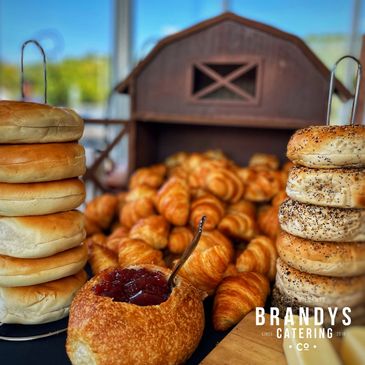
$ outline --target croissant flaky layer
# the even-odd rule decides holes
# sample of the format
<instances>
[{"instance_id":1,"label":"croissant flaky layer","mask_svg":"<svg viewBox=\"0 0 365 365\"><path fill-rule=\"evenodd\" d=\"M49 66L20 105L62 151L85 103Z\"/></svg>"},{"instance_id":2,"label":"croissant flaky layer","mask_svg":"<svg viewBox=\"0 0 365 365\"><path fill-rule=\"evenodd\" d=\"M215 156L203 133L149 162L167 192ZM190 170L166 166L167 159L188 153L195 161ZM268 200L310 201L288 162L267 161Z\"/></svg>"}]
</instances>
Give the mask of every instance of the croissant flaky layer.
<instances>
[{"instance_id":1,"label":"croissant flaky layer","mask_svg":"<svg viewBox=\"0 0 365 365\"><path fill-rule=\"evenodd\" d=\"M85 212L85 216L91 221L102 229L105 229L109 227L117 212L118 203L118 199L116 196L109 194L105 194L96 198L86 206Z\"/></svg>"},{"instance_id":2,"label":"croissant flaky layer","mask_svg":"<svg viewBox=\"0 0 365 365\"><path fill-rule=\"evenodd\" d=\"M238 256L236 264L238 271L243 272L249 272L253 271L267 275L270 280L274 280L276 273L276 269L277 251L274 242L269 238L265 236L259 236L250 241L250 242L245 250Z\"/></svg>"},{"instance_id":3,"label":"croissant flaky layer","mask_svg":"<svg viewBox=\"0 0 365 365\"><path fill-rule=\"evenodd\" d=\"M157 200L157 208L160 214L169 222L177 226L182 226L186 225L188 220L190 208L190 195L189 188L186 182L182 179L176 177L172 177L162 186L158 193Z\"/></svg>"},{"instance_id":4,"label":"croissant flaky layer","mask_svg":"<svg viewBox=\"0 0 365 365\"><path fill-rule=\"evenodd\" d=\"M247 272L243 273L240 273L234 276L229 276L223 279L216 292L213 307L213 324L216 331L225 331L236 324L246 315L256 307L260 306L264 306L265 302L270 290L269 281L264 275L253 272Z\"/></svg>"},{"instance_id":5,"label":"croissant flaky layer","mask_svg":"<svg viewBox=\"0 0 365 365\"><path fill-rule=\"evenodd\" d=\"M255 220L251 216L247 214L235 211L235 212L229 213L225 215L219 224L218 229L223 233L230 237L237 239L248 240L252 239L257 233L257 229Z\"/></svg>"},{"instance_id":6,"label":"croissant flaky layer","mask_svg":"<svg viewBox=\"0 0 365 365\"><path fill-rule=\"evenodd\" d=\"M151 216L155 213L154 205L153 201L149 198L142 198L137 200L126 203L122 208L120 216L120 222L124 227L130 228L141 219Z\"/></svg>"},{"instance_id":7,"label":"croissant flaky layer","mask_svg":"<svg viewBox=\"0 0 365 365\"><path fill-rule=\"evenodd\" d=\"M171 231L170 235L169 236L168 245L167 247L170 252L176 254L182 254L184 251L192 241L193 237L193 233L190 227L174 227Z\"/></svg>"}]
</instances>

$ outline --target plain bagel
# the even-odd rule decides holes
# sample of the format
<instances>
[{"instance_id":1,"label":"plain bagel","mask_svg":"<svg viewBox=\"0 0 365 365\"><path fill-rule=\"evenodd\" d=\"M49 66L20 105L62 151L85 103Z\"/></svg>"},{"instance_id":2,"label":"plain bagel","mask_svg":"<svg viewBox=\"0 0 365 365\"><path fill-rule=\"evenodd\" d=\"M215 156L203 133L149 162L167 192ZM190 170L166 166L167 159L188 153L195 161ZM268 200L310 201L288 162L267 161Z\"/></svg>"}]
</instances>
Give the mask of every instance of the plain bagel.
<instances>
[{"instance_id":1,"label":"plain bagel","mask_svg":"<svg viewBox=\"0 0 365 365\"><path fill-rule=\"evenodd\" d=\"M365 242L358 243L348 242L321 242L309 240L294 236L283 231L279 235L276 242L276 246L280 257L284 262L300 271L308 273L326 276L343 277L348 277L361 275L365 275Z\"/></svg>"},{"instance_id":2,"label":"plain bagel","mask_svg":"<svg viewBox=\"0 0 365 365\"><path fill-rule=\"evenodd\" d=\"M11 145L0 145L0 182L15 183L25 183L49 181L60 180L80 176L84 174L86 169L85 162L85 153L82 145L75 143L52 143L48 144L33 144Z\"/></svg>"},{"instance_id":3,"label":"plain bagel","mask_svg":"<svg viewBox=\"0 0 365 365\"><path fill-rule=\"evenodd\" d=\"M0 101L0 143L12 144L35 143L69 142L78 140L82 135L84 126L83 121L72 109L56 107L48 105L30 102L12 101Z\"/></svg>"},{"instance_id":4,"label":"plain bagel","mask_svg":"<svg viewBox=\"0 0 365 365\"><path fill-rule=\"evenodd\" d=\"M14 287L8 288L4 287L0 287L0 322L5 323L30 324L37 324L46 323L58 320L67 316L69 312L69 307L73 298L77 292L86 281L87 277L86 272L82 270L74 275L42 284L20 287Z\"/></svg>"},{"instance_id":5,"label":"plain bagel","mask_svg":"<svg viewBox=\"0 0 365 365\"><path fill-rule=\"evenodd\" d=\"M345 208L365 208L365 169L318 169L294 166L289 172L286 190L287 195L294 200L304 203L326 206Z\"/></svg>"},{"instance_id":6,"label":"plain bagel","mask_svg":"<svg viewBox=\"0 0 365 365\"><path fill-rule=\"evenodd\" d=\"M75 274L83 268L86 264L88 255L86 245L80 245L80 246L55 254L55 255L43 258L28 259L5 256L0 255L0 286L7 287L13 287L33 285L39 284L58 279Z\"/></svg>"},{"instance_id":7,"label":"plain bagel","mask_svg":"<svg viewBox=\"0 0 365 365\"><path fill-rule=\"evenodd\" d=\"M60 213L41 216L9 217L0 217L0 255L22 258L40 258L50 256L80 245L87 235L84 228L84 217L82 213L78 211L69 211Z\"/></svg>"},{"instance_id":8,"label":"plain bagel","mask_svg":"<svg viewBox=\"0 0 365 365\"><path fill-rule=\"evenodd\" d=\"M317 241L352 242L358 242L365 241L365 209L338 208L313 205L298 202L291 199L286 199L281 205L279 209L279 220L281 228L285 231L296 236Z\"/></svg>"},{"instance_id":9,"label":"plain bagel","mask_svg":"<svg viewBox=\"0 0 365 365\"><path fill-rule=\"evenodd\" d=\"M17 183L12 184L6 183L0 183L0 216L19 216L42 215L72 210L78 207L85 200L85 187L83 182L77 178L69 179L50 182L30 183L21 184Z\"/></svg>"},{"instance_id":10,"label":"plain bagel","mask_svg":"<svg viewBox=\"0 0 365 365\"><path fill-rule=\"evenodd\" d=\"M345 126L313 126L296 131L289 141L287 148L287 156L293 163L307 167L322 168L353 167L365 167L365 125L347 125Z\"/></svg>"}]
</instances>

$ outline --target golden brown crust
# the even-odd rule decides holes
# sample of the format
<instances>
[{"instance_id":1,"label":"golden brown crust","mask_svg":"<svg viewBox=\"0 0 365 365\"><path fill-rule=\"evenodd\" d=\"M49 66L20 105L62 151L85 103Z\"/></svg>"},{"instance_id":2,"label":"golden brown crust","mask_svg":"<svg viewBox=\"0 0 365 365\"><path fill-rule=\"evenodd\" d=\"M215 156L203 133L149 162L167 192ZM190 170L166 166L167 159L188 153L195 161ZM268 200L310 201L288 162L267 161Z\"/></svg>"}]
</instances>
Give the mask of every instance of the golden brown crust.
<instances>
[{"instance_id":1,"label":"golden brown crust","mask_svg":"<svg viewBox=\"0 0 365 365\"><path fill-rule=\"evenodd\" d=\"M314 274L328 276L345 277L361 275L365 274L365 242L360 243L346 242L320 242L308 240L291 235L285 232L281 232L276 242L278 253L281 259L289 265L301 271Z\"/></svg>"},{"instance_id":2,"label":"golden brown crust","mask_svg":"<svg viewBox=\"0 0 365 365\"><path fill-rule=\"evenodd\" d=\"M193 233L190 227L173 227L173 228L170 233L167 247L170 252L176 254L182 254L192 241L193 237Z\"/></svg>"},{"instance_id":3,"label":"golden brown crust","mask_svg":"<svg viewBox=\"0 0 365 365\"><path fill-rule=\"evenodd\" d=\"M118 261L116 253L101 245L95 243L90 245L89 250L89 261L92 271L93 275L96 275L102 271L111 267L118 266Z\"/></svg>"},{"instance_id":4,"label":"golden brown crust","mask_svg":"<svg viewBox=\"0 0 365 365\"><path fill-rule=\"evenodd\" d=\"M119 246L121 242L124 238L128 237L129 233L129 230L125 227L121 226L117 228L107 237L107 239L105 245L106 247L116 253L118 253L119 249Z\"/></svg>"},{"instance_id":5,"label":"golden brown crust","mask_svg":"<svg viewBox=\"0 0 365 365\"><path fill-rule=\"evenodd\" d=\"M116 214L118 205L118 201L117 197L111 194L104 194L97 197L92 200L86 205L85 212L85 216L94 222L102 228L100 229L107 229L110 225Z\"/></svg>"},{"instance_id":6,"label":"golden brown crust","mask_svg":"<svg viewBox=\"0 0 365 365\"><path fill-rule=\"evenodd\" d=\"M129 202L138 200L144 198L148 198L152 200L154 202L157 194L157 190L147 185L141 185L137 186L126 193L124 198L125 202Z\"/></svg>"},{"instance_id":7,"label":"golden brown crust","mask_svg":"<svg viewBox=\"0 0 365 365\"><path fill-rule=\"evenodd\" d=\"M77 141L82 135L84 126L83 120L73 111L69 109L51 106L47 104L41 104L28 102L14 101L6 101L0 101L0 143L12 144L23 143L41 143L64 142Z\"/></svg>"},{"instance_id":8,"label":"golden brown crust","mask_svg":"<svg viewBox=\"0 0 365 365\"><path fill-rule=\"evenodd\" d=\"M154 203L148 198L142 198L137 200L126 203L122 208L119 219L121 224L126 227L130 228L142 218L146 218L155 214Z\"/></svg>"},{"instance_id":9,"label":"golden brown crust","mask_svg":"<svg viewBox=\"0 0 365 365\"><path fill-rule=\"evenodd\" d=\"M69 211L60 213L40 216L10 217L0 217L0 254L8 256L23 258L38 258L50 256L79 245L85 239L84 220L83 213L76 211Z\"/></svg>"},{"instance_id":10,"label":"golden brown crust","mask_svg":"<svg viewBox=\"0 0 365 365\"><path fill-rule=\"evenodd\" d=\"M264 306L267 297L270 291L270 287L269 282L265 276L261 274L253 272L246 272L224 278L220 285L219 285L214 299L213 312L213 324L216 331L225 331L236 324L252 310L259 306Z\"/></svg>"},{"instance_id":11,"label":"golden brown crust","mask_svg":"<svg viewBox=\"0 0 365 365\"><path fill-rule=\"evenodd\" d=\"M219 231L220 231L229 237L236 239L247 240L251 239L257 234L257 230L256 223L252 216L247 214L236 211L237 212L232 212L225 215L221 221L218 226Z\"/></svg>"},{"instance_id":12,"label":"golden brown crust","mask_svg":"<svg viewBox=\"0 0 365 365\"><path fill-rule=\"evenodd\" d=\"M130 238L143 240L151 246L157 249L162 249L166 247L168 242L168 238L170 226L164 217L156 215L155 215L139 220L131 229L129 235Z\"/></svg>"},{"instance_id":13,"label":"golden brown crust","mask_svg":"<svg viewBox=\"0 0 365 365\"><path fill-rule=\"evenodd\" d=\"M206 216L206 221L204 227L205 230L211 230L215 228L219 223L223 216L225 211L225 207L223 203L217 198L211 194L204 193L203 195L193 200L191 204L191 208L189 222L193 228L197 228L202 217L202 216Z\"/></svg>"},{"instance_id":14,"label":"golden brown crust","mask_svg":"<svg viewBox=\"0 0 365 365\"><path fill-rule=\"evenodd\" d=\"M245 250L241 253L237 259L236 266L239 272L255 272L263 274L267 276L270 280L274 280L276 272L276 265L277 253L276 249L275 244L270 238L263 236L259 236L250 241L250 242Z\"/></svg>"},{"instance_id":15,"label":"golden brown crust","mask_svg":"<svg viewBox=\"0 0 365 365\"><path fill-rule=\"evenodd\" d=\"M5 323L34 324L46 323L58 320L67 316L71 302L76 293L87 280L87 273L82 270L74 275L41 284L21 287L12 287L10 288L0 287L0 322Z\"/></svg>"},{"instance_id":16,"label":"golden brown crust","mask_svg":"<svg viewBox=\"0 0 365 365\"><path fill-rule=\"evenodd\" d=\"M50 182L30 183L23 183L25 184L15 183L11 184L7 183L0 183L0 216L18 216L41 215L50 214L64 211L68 211L76 208L85 200L85 187L83 182L76 178Z\"/></svg>"},{"instance_id":17,"label":"golden brown crust","mask_svg":"<svg viewBox=\"0 0 365 365\"><path fill-rule=\"evenodd\" d=\"M80 246L61 252L49 257L34 259L29 259L17 258L0 255L0 285L6 287L32 285L43 283L49 281L56 280L74 274L82 269L86 263L88 255L86 245L80 245Z\"/></svg>"},{"instance_id":18,"label":"golden brown crust","mask_svg":"<svg viewBox=\"0 0 365 365\"><path fill-rule=\"evenodd\" d=\"M127 238L123 239L119 247L118 260L120 266L125 266L137 264L151 264L163 267L166 267L165 263L163 259L163 255L161 251L155 249L145 242L141 240L135 239Z\"/></svg>"},{"instance_id":19,"label":"golden brown crust","mask_svg":"<svg viewBox=\"0 0 365 365\"><path fill-rule=\"evenodd\" d=\"M159 191L157 196L156 203L157 209L162 216L169 222L177 226L182 226L186 225L189 217L190 201L190 194L189 189L187 184L184 180L174 177L166 181Z\"/></svg>"},{"instance_id":20,"label":"golden brown crust","mask_svg":"<svg viewBox=\"0 0 365 365\"><path fill-rule=\"evenodd\" d=\"M289 197L303 203L344 208L365 208L365 169L352 169L348 168L336 169L318 169L296 166L291 169L289 175L286 190Z\"/></svg>"},{"instance_id":21,"label":"golden brown crust","mask_svg":"<svg viewBox=\"0 0 365 365\"><path fill-rule=\"evenodd\" d=\"M296 164L309 167L322 168L351 167L365 167L365 126L362 125L346 126L314 126L296 131L289 141L287 148L287 157Z\"/></svg>"},{"instance_id":22,"label":"golden brown crust","mask_svg":"<svg viewBox=\"0 0 365 365\"><path fill-rule=\"evenodd\" d=\"M0 181L10 183L25 183L50 181L66 179L83 175L86 170L84 148L80 145L76 143L51 143L47 144L0 145Z\"/></svg>"},{"instance_id":23,"label":"golden brown crust","mask_svg":"<svg viewBox=\"0 0 365 365\"><path fill-rule=\"evenodd\" d=\"M257 169L278 170L279 168L279 160L277 156L271 154L261 153L256 153L251 156L251 157L248 164L249 167L254 167Z\"/></svg>"},{"instance_id":24,"label":"golden brown crust","mask_svg":"<svg viewBox=\"0 0 365 365\"><path fill-rule=\"evenodd\" d=\"M94 295L92 287L102 279L102 274L90 281L79 291L71 306L66 347L67 352L73 364L91 363L95 362L99 365L144 364L158 365L163 364L178 364L183 363L188 359L199 343L204 327L204 311L202 303L202 294L185 281L179 279L177 285L167 301L159 305L142 307L122 302L113 302L111 298ZM150 265L146 265L145 267L151 270L158 270L168 275L171 271ZM85 351L81 358L81 350Z\"/></svg>"},{"instance_id":25,"label":"golden brown crust","mask_svg":"<svg viewBox=\"0 0 365 365\"><path fill-rule=\"evenodd\" d=\"M140 185L146 185L156 189L160 187L163 183L166 172L166 166L159 164L160 165L155 165L148 167L137 169L133 174L130 179L129 188L132 189Z\"/></svg>"}]
</instances>

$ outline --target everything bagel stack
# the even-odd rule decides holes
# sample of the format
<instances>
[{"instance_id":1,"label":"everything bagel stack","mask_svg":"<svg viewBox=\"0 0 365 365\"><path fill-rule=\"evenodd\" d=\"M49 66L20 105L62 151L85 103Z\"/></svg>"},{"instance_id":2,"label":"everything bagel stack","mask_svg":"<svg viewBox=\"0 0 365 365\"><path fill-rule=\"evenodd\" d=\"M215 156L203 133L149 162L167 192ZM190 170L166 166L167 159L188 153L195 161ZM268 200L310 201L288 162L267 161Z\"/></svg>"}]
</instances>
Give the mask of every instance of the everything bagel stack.
<instances>
[{"instance_id":1,"label":"everything bagel stack","mask_svg":"<svg viewBox=\"0 0 365 365\"><path fill-rule=\"evenodd\" d=\"M286 191L289 198L280 206L279 219L282 231L277 240L278 255L276 283L273 293L273 305L279 308L283 316L287 307L292 307L294 313L298 313L298 307L307 307L338 308L338 317L344 307L350 307L352 321L364 318L365 308L365 127L358 125L350 126L315 126L297 131L288 143L287 156L295 165L289 173ZM325 322L329 324L329 317L325 318Z\"/></svg>"},{"instance_id":2,"label":"everything bagel stack","mask_svg":"<svg viewBox=\"0 0 365 365\"><path fill-rule=\"evenodd\" d=\"M77 143L83 132L83 120L71 110L42 104L8 101L0 101L0 322L7 323L37 324L57 320L66 316L73 296L86 280L86 273L82 270L87 260L87 249L82 243L85 237L83 214L75 210L84 200L85 196L84 184L78 177L85 173L85 159L83 147Z\"/></svg>"}]
</instances>

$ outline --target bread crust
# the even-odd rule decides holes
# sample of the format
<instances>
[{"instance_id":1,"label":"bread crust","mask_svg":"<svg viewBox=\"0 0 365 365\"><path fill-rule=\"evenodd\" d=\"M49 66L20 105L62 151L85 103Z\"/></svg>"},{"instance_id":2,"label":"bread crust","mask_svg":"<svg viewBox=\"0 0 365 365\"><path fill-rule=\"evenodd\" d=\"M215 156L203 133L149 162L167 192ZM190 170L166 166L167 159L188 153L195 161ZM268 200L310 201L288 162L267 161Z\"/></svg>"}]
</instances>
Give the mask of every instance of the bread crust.
<instances>
[{"instance_id":1,"label":"bread crust","mask_svg":"<svg viewBox=\"0 0 365 365\"><path fill-rule=\"evenodd\" d=\"M365 209L349 209L328 207L306 204L288 199L281 204L279 211L279 221L282 229L290 234L315 241L353 242L360 242L365 241Z\"/></svg>"},{"instance_id":2,"label":"bread crust","mask_svg":"<svg viewBox=\"0 0 365 365\"><path fill-rule=\"evenodd\" d=\"M347 125L345 126L313 126L296 131L289 141L287 148L287 157L296 164L309 167L320 168L353 167L365 167L365 126L361 125Z\"/></svg>"},{"instance_id":3,"label":"bread crust","mask_svg":"<svg viewBox=\"0 0 365 365\"><path fill-rule=\"evenodd\" d=\"M316 275L302 272L288 265L279 258L277 261L276 287L283 293L290 297L295 297L302 305L315 306L326 308L330 306L342 308L346 306L355 306L365 303L365 275L350 277L345 277L341 278Z\"/></svg>"},{"instance_id":4,"label":"bread crust","mask_svg":"<svg viewBox=\"0 0 365 365\"><path fill-rule=\"evenodd\" d=\"M340 277L349 277L365 274L365 242L358 243L348 242L321 242L309 240L297 237L282 231L277 238L276 244L279 256L285 263L300 271L318 275Z\"/></svg>"},{"instance_id":5,"label":"bread crust","mask_svg":"<svg viewBox=\"0 0 365 365\"><path fill-rule=\"evenodd\" d=\"M4 255L21 258L40 258L50 256L77 246L85 239L86 235L84 227L84 218L82 213L78 211L70 211L60 213L41 216L9 217L0 217L0 255Z\"/></svg>"},{"instance_id":6,"label":"bread crust","mask_svg":"<svg viewBox=\"0 0 365 365\"><path fill-rule=\"evenodd\" d=\"M82 137L84 126L83 120L71 109L51 106L46 104L42 104L30 102L12 101L0 101L0 143L12 144L23 143L41 143L64 142L75 141Z\"/></svg>"},{"instance_id":7,"label":"bread crust","mask_svg":"<svg viewBox=\"0 0 365 365\"><path fill-rule=\"evenodd\" d=\"M49 257L34 259L29 259L17 258L0 255L0 286L7 287L13 287L33 285L39 284L58 279L75 274L83 268L87 261L87 250L86 245L80 245L80 246L61 252Z\"/></svg>"},{"instance_id":8,"label":"bread crust","mask_svg":"<svg viewBox=\"0 0 365 365\"><path fill-rule=\"evenodd\" d=\"M317 169L295 166L290 170L287 183L286 191L288 196L294 200L304 203L326 206L345 208L365 208L365 169Z\"/></svg>"},{"instance_id":9,"label":"bread crust","mask_svg":"<svg viewBox=\"0 0 365 365\"><path fill-rule=\"evenodd\" d=\"M10 184L8 183L0 183L0 216L18 216L41 215L50 214L64 211L68 211L76 208L85 200L85 188L84 183L75 177L74 179L69 179L50 182L30 183L21 184L17 183Z\"/></svg>"},{"instance_id":10,"label":"bread crust","mask_svg":"<svg viewBox=\"0 0 365 365\"><path fill-rule=\"evenodd\" d=\"M158 305L147 306L143 307L123 302L114 302L111 298L96 295L92 288L104 278L103 274L114 269L110 269L91 279L77 294L71 306L66 347L67 353L73 365L82 364L114 365L127 364L149 364L154 365L183 363L188 359L199 343L204 327L204 311L202 303L203 294L178 276L177 284L168 300ZM170 270L151 265L130 266L130 268L144 267L150 270L158 270L166 275L170 275Z\"/></svg>"},{"instance_id":11,"label":"bread crust","mask_svg":"<svg viewBox=\"0 0 365 365\"><path fill-rule=\"evenodd\" d=\"M7 287L0 287L0 322L5 323L30 324L37 324L46 323L58 320L67 316L69 312L69 307L74 296L87 279L86 271L82 270L74 275L53 281L41 284L29 286L5 288Z\"/></svg>"},{"instance_id":12,"label":"bread crust","mask_svg":"<svg viewBox=\"0 0 365 365\"><path fill-rule=\"evenodd\" d=\"M66 179L83 175L86 170L84 148L80 144L74 143L52 143L48 144L34 144L12 145L0 145L0 182L13 183L25 183L50 181Z\"/></svg>"}]
</instances>

